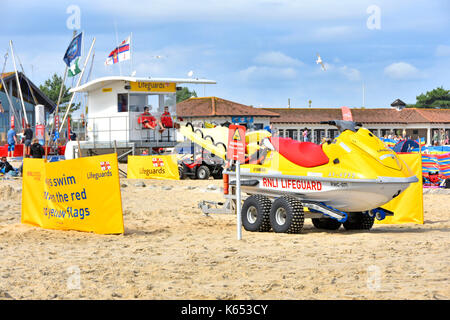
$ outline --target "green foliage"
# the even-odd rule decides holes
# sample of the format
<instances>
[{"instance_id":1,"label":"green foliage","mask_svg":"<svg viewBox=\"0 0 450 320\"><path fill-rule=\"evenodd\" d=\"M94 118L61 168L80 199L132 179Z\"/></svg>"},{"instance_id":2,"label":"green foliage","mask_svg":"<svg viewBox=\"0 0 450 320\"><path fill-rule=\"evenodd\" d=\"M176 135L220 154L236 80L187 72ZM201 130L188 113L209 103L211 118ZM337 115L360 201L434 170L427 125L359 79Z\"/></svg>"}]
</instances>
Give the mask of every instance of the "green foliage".
<instances>
[{"instance_id":1,"label":"green foliage","mask_svg":"<svg viewBox=\"0 0 450 320\"><path fill-rule=\"evenodd\" d=\"M197 97L197 95L195 91L191 91L186 87L182 87L182 89L181 90L177 90L176 95L176 103L179 103L192 97Z\"/></svg>"},{"instance_id":2,"label":"green foliage","mask_svg":"<svg viewBox=\"0 0 450 320\"><path fill-rule=\"evenodd\" d=\"M442 87L438 87L438 88L428 91L424 94L423 93L416 97L416 101L415 108L450 108L450 90L447 90Z\"/></svg>"},{"instance_id":3,"label":"green foliage","mask_svg":"<svg viewBox=\"0 0 450 320\"><path fill-rule=\"evenodd\" d=\"M61 112L65 112L69 101L71 97L71 93L69 92L70 88L69 88L62 84L63 79L55 73L52 77L44 82L44 85L40 85L39 88L46 96L56 104L57 103L61 87L63 85L63 89L59 109ZM80 108L80 103L76 104L72 104L70 109L70 113L74 112Z\"/></svg>"}]
</instances>

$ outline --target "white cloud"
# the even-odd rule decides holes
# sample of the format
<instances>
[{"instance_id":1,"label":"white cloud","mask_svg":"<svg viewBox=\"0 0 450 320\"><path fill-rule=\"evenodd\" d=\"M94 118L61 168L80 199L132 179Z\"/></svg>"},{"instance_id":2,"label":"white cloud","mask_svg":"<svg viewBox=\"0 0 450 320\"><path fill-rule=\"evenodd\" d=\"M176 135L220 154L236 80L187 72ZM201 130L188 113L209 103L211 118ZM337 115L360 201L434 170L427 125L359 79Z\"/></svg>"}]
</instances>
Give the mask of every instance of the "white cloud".
<instances>
[{"instance_id":1,"label":"white cloud","mask_svg":"<svg viewBox=\"0 0 450 320\"><path fill-rule=\"evenodd\" d=\"M269 66L286 67L294 67L303 65L303 64L300 60L290 57L286 55L281 52L275 51L272 51L268 52L262 53L255 57L254 62L258 64Z\"/></svg>"},{"instance_id":2,"label":"white cloud","mask_svg":"<svg viewBox=\"0 0 450 320\"><path fill-rule=\"evenodd\" d=\"M435 54L436 56L441 57L450 56L450 46L446 45L439 45L436 49Z\"/></svg>"},{"instance_id":3,"label":"white cloud","mask_svg":"<svg viewBox=\"0 0 450 320\"><path fill-rule=\"evenodd\" d=\"M338 71L343 75L349 80L354 81L359 81L361 78L360 71L354 68L350 68L346 66L343 66L338 68Z\"/></svg>"},{"instance_id":4,"label":"white cloud","mask_svg":"<svg viewBox=\"0 0 450 320\"><path fill-rule=\"evenodd\" d=\"M384 71L385 75L393 79L400 80L402 80L415 79L420 77L420 73L418 69L412 65L404 62L396 62L398 63L393 63L385 68Z\"/></svg>"},{"instance_id":5,"label":"white cloud","mask_svg":"<svg viewBox=\"0 0 450 320\"><path fill-rule=\"evenodd\" d=\"M283 80L294 80L297 76L297 72L294 68L286 67L282 68L263 66L251 66L243 70L239 71L239 77L244 81L254 81Z\"/></svg>"},{"instance_id":6,"label":"white cloud","mask_svg":"<svg viewBox=\"0 0 450 320\"><path fill-rule=\"evenodd\" d=\"M325 62L324 63L326 71L323 71L320 65L319 64L316 68L316 74L324 75L329 74L337 74L341 76L343 76L347 79L351 81L357 81L361 80L361 74L359 70L355 68L348 67L347 65L340 66L333 64Z\"/></svg>"}]
</instances>

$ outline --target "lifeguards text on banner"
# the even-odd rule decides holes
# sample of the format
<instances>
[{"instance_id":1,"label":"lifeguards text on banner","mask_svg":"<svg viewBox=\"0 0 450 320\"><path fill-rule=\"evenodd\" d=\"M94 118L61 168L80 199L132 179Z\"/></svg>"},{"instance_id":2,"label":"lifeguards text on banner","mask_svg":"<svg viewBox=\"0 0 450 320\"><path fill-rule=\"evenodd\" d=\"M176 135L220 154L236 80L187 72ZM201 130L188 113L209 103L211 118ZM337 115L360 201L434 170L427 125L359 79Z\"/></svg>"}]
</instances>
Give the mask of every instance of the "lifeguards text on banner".
<instances>
[{"instance_id":1,"label":"lifeguards text on banner","mask_svg":"<svg viewBox=\"0 0 450 320\"><path fill-rule=\"evenodd\" d=\"M23 223L50 229L87 231L102 234L120 234L124 232L121 196L118 169L117 154L112 154L88 157L49 163L41 159L24 159L23 174L22 213L21 221Z\"/></svg>"},{"instance_id":2,"label":"lifeguards text on banner","mask_svg":"<svg viewBox=\"0 0 450 320\"><path fill-rule=\"evenodd\" d=\"M179 174L177 160L176 155L168 155L164 156L158 155L150 155L148 156L128 156L127 175L128 179L147 179L170 180L179 180Z\"/></svg>"},{"instance_id":3,"label":"lifeguards text on banner","mask_svg":"<svg viewBox=\"0 0 450 320\"><path fill-rule=\"evenodd\" d=\"M130 91L135 92L176 92L176 83L156 82L146 82L141 81L137 82L130 82Z\"/></svg>"}]
</instances>

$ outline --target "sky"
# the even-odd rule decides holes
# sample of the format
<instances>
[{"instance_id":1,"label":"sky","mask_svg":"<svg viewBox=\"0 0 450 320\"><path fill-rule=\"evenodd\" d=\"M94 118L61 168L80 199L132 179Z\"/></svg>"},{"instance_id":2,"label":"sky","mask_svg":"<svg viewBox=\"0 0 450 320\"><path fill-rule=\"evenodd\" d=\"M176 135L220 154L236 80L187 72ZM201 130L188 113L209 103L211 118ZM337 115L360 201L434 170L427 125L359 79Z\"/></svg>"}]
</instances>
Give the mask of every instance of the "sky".
<instances>
[{"instance_id":1,"label":"sky","mask_svg":"<svg viewBox=\"0 0 450 320\"><path fill-rule=\"evenodd\" d=\"M217 80L216 85L188 85L200 96L214 96L257 107L287 108L289 99L291 107L308 107L309 99L313 108L348 106L352 107L387 108L397 97L408 103L415 103L416 96L439 86L450 89L450 0L407 1L324 0L312 1L276 0L201 0L69 1L49 1L1 0L2 20L0 35L0 62L4 64L3 56L9 49L9 40L13 41L15 52L22 63L25 72L35 84L41 84L55 73L62 77L65 65L62 59L73 34L73 28L83 31L85 56L92 40L95 36L95 52L90 79L113 75L129 75L135 70L138 77L188 77L188 72L193 70L193 77ZM132 59L113 66L104 66L106 58L119 42L127 38L132 33ZM316 63L317 53L322 57L326 70ZM9 56L5 71L13 71L13 64ZM67 80L66 85L74 86L73 80ZM89 61L86 77L92 67Z\"/></svg>"}]
</instances>

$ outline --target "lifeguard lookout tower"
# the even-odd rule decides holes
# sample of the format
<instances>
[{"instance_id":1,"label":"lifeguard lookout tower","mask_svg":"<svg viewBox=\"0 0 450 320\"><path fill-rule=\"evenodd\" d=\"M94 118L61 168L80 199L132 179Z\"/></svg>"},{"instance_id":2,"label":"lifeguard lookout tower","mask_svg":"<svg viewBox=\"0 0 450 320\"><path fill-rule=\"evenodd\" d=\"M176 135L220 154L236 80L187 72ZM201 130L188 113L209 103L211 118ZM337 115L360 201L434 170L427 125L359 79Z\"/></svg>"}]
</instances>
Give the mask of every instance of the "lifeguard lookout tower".
<instances>
[{"instance_id":1,"label":"lifeguard lookout tower","mask_svg":"<svg viewBox=\"0 0 450 320\"><path fill-rule=\"evenodd\" d=\"M193 84L215 84L217 81L202 79L188 78L184 79L178 78L141 78L122 76L110 76L96 79L78 87L71 89L71 92L87 92L87 109L85 131L86 141L80 141L80 146L84 154L92 155L108 153L115 149L120 153L119 158L128 154L135 154L144 148L150 151L155 148L165 148L174 147L177 142L175 128L166 128L162 133L156 129L145 128L139 118L144 111L144 107L149 107L151 115L159 120L167 106L173 121L177 123L176 110L176 97L177 85L186 83Z\"/></svg>"}]
</instances>

